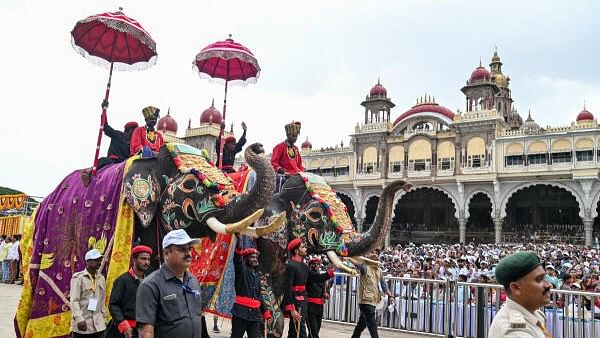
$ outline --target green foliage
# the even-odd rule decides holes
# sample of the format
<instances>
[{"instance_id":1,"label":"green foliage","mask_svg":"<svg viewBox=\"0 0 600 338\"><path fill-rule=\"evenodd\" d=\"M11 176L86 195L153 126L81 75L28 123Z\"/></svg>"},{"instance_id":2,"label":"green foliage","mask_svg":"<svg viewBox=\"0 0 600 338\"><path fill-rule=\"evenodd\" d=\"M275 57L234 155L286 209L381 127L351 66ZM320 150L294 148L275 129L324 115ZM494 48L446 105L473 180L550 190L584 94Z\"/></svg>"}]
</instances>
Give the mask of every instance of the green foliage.
<instances>
[{"instance_id":1,"label":"green foliage","mask_svg":"<svg viewBox=\"0 0 600 338\"><path fill-rule=\"evenodd\" d=\"M12 195L23 194L23 192L6 187L4 187L0 186L0 195Z\"/></svg>"}]
</instances>

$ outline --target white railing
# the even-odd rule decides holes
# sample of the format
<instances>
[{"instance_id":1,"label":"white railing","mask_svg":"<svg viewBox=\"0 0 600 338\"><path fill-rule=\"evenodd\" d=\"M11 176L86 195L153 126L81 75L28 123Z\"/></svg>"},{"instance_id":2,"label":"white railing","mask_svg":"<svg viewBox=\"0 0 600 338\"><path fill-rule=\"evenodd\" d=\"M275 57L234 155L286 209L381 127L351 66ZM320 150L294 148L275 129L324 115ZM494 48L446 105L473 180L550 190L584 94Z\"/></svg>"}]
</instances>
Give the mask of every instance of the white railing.
<instances>
[{"instance_id":1,"label":"white railing","mask_svg":"<svg viewBox=\"0 0 600 338\"><path fill-rule=\"evenodd\" d=\"M507 300L501 285L455 282L442 280L387 277L384 279L392 295L392 300L385 297L376 309L379 327L395 330L438 337L486 337L493 318ZM593 305L600 297L600 293L569 291L552 289L551 294L551 303L542 309L546 315L546 326L553 338L563 337L591 338L600 337L600 318L600 311ZM329 298L325 305L323 319L338 322L355 323L359 320L358 295L358 277L337 273L329 290ZM582 305L591 304L590 309Z\"/></svg>"}]
</instances>

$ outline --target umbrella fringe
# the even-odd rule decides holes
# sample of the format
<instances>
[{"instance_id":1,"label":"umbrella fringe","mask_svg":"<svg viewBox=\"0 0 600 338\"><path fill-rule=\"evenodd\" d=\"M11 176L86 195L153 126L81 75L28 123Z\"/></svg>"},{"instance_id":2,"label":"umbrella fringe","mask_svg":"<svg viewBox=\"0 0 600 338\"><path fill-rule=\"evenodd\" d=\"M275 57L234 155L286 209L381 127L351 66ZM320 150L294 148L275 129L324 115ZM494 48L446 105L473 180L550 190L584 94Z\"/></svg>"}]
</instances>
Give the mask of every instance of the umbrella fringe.
<instances>
[{"instance_id":1,"label":"umbrella fringe","mask_svg":"<svg viewBox=\"0 0 600 338\"><path fill-rule=\"evenodd\" d=\"M251 77L245 80L237 79L239 80L231 80L227 81L228 85L233 86L240 86L244 87L248 85L249 84L256 84L257 82L257 78L259 77L260 73L261 72L257 73L256 77ZM225 80L221 78L214 78L209 75L209 74L198 71L197 67L194 64L194 69L197 70L199 75L201 79L208 79L209 83L212 83L225 84Z\"/></svg>"},{"instance_id":2,"label":"umbrella fringe","mask_svg":"<svg viewBox=\"0 0 600 338\"><path fill-rule=\"evenodd\" d=\"M158 55L154 55L147 61L143 61L132 64L129 64L121 62L114 62L113 69L120 71L134 71L145 70L155 65L157 62ZM90 62L95 65L101 66L105 68L110 69L111 62L108 61L100 57L89 54L86 50L76 45L73 37L71 37L71 44L75 51L82 56L86 58Z\"/></svg>"}]
</instances>

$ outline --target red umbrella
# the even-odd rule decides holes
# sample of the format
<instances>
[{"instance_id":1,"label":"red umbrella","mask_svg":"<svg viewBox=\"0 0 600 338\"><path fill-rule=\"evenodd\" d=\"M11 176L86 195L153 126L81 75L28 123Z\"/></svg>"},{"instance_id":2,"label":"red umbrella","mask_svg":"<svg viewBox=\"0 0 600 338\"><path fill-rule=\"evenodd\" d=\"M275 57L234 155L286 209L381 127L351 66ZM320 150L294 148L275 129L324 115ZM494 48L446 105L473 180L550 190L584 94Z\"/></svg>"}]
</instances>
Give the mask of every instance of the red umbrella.
<instances>
[{"instance_id":1,"label":"red umbrella","mask_svg":"<svg viewBox=\"0 0 600 338\"><path fill-rule=\"evenodd\" d=\"M141 26L139 22L123 14L121 8L116 12L93 15L77 22L71 33L71 42L75 50L95 64L101 65L110 69L105 95L102 105L101 123L99 131L92 173L95 176L103 130L108 104L113 68L120 70L141 70L146 69L155 64L157 59L156 44L146 30Z\"/></svg>"},{"instance_id":2,"label":"red umbrella","mask_svg":"<svg viewBox=\"0 0 600 338\"><path fill-rule=\"evenodd\" d=\"M230 34L228 39L210 44L204 48L197 54L193 63L195 68L199 73L201 78L208 78L212 81L224 82L225 86L225 91L223 109L223 121L225 121L228 83L244 85L250 83L255 83L260 74L260 67L254 55L248 48L233 40ZM225 129L221 128L219 137L221 141L219 155L219 168L222 168L223 151L224 143L222 139L224 130Z\"/></svg>"}]
</instances>

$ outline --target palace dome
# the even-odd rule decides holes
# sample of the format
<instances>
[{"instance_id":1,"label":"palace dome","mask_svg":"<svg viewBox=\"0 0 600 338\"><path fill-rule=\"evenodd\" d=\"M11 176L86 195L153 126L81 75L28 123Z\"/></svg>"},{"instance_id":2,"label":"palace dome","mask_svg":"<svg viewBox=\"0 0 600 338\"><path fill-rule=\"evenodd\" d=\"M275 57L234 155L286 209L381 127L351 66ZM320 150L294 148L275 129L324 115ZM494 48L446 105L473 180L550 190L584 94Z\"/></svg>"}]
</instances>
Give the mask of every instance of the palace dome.
<instances>
[{"instance_id":1,"label":"palace dome","mask_svg":"<svg viewBox=\"0 0 600 338\"><path fill-rule=\"evenodd\" d=\"M490 72L484 67L481 65L475 69L471 74L470 79L471 83L473 81L477 81L487 79L489 79L491 76Z\"/></svg>"},{"instance_id":2,"label":"palace dome","mask_svg":"<svg viewBox=\"0 0 600 338\"><path fill-rule=\"evenodd\" d=\"M531 116L531 114L529 111L528 116L528 117L524 123L519 127L520 130L525 132L528 133L534 133L539 132L542 128L535 122Z\"/></svg>"},{"instance_id":3,"label":"palace dome","mask_svg":"<svg viewBox=\"0 0 600 338\"><path fill-rule=\"evenodd\" d=\"M157 124L157 129L161 131L170 131L174 133L176 133L178 129L178 126L176 120L172 117L170 116L170 112L168 112L166 116L160 118Z\"/></svg>"},{"instance_id":4,"label":"palace dome","mask_svg":"<svg viewBox=\"0 0 600 338\"><path fill-rule=\"evenodd\" d=\"M586 109L584 108L577 116L576 120L577 122L582 121L590 121L594 119L594 117L592 113Z\"/></svg>"},{"instance_id":5,"label":"palace dome","mask_svg":"<svg viewBox=\"0 0 600 338\"><path fill-rule=\"evenodd\" d=\"M387 92L386 88L382 85L380 83L378 79L378 83L375 85L370 89L370 97L387 97Z\"/></svg>"},{"instance_id":6,"label":"palace dome","mask_svg":"<svg viewBox=\"0 0 600 338\"><path fill-rule=\"evenodd\" d=\"M214 99L211 106L202 112L200 119L200 123L203 124L209 123L216 124L221 124L223 120L220 111L215 108L214 105Z\"/></svg>"},{"instance_id":7,"label":"palace dome","mask_svg":"<svg viewBox=\"0 0 600 338\"><path fill-rule=\"evenodd\" d=\"M304 141L301 145L301 149L312 149L312 145L310 141L309 141L307 136L306 141Z\"/></svg>"},{"instance_id":8,"label":"palace dome","mask_svg":"<svg viewBox=\"0 0 600 338\"><path fill-rule=\"evenodd\" d=\"M394 125L396 125L402 121L409 117L417 114L430 115L438 115L438 117L441 117L449 122L453 121L455 113L451 110L434 102L425 102L427 103L418 104L413 107L402 114L394 121Z\"/></svg>"}]
</instances>

